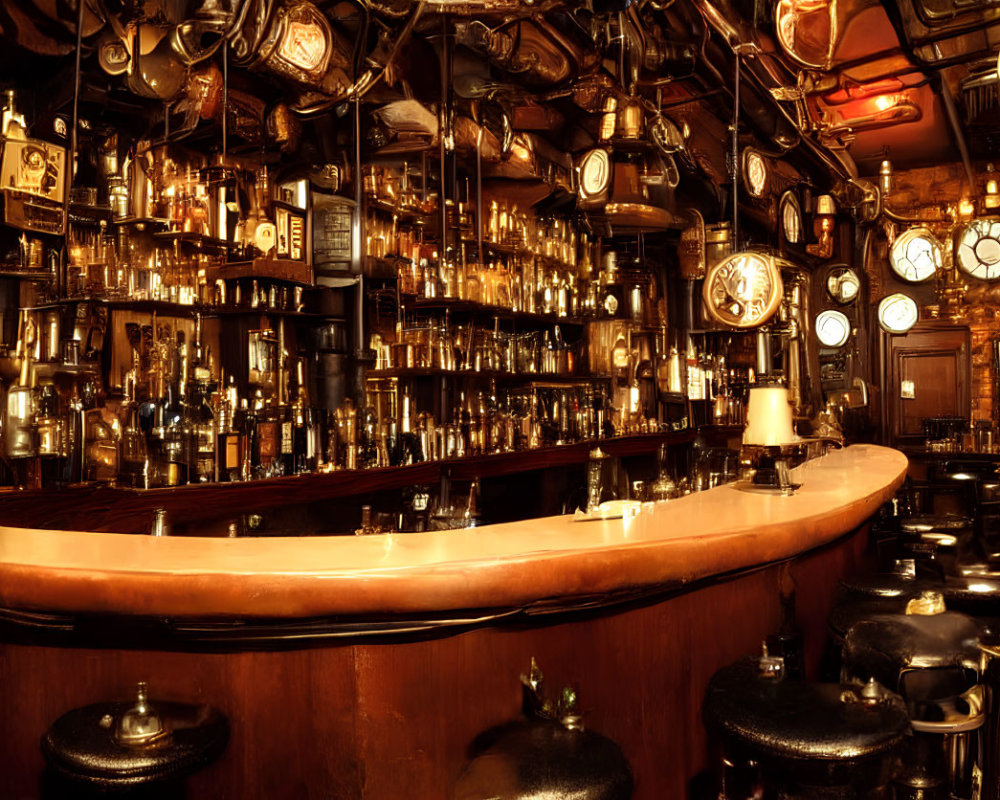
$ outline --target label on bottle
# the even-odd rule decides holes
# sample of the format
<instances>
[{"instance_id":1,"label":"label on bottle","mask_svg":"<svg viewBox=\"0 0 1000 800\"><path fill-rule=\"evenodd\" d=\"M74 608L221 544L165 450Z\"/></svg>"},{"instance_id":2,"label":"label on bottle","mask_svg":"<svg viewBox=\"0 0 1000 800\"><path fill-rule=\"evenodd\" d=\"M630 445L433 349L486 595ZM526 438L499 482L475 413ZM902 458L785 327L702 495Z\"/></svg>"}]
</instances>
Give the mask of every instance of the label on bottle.
<instances>
[{"instance_id":1,"label":"label on bottle","mask_svg":"<svg viewBox=\"0 0 1000 800\"><path fill-rule=\"evenodd\" d=\"M696 361L689 361L687 367L687 389L688 399L695 401L705 400L704 371Z\"/></svg>"},{"instance_id":2,"label":"label on bottle","mask_svg":"<svg viewBox=\"0 0 1000 800\"><path fill-rule=\"evenodd\" d=\"M225 466L227 470L239 469L241 465L240 456L240 444L239 437L235 435L230 435L226 437L225 448Z\"/></svg>"},{"instance_id":3,"label":"label on bottle","mask_svg":"<svg viewBox=\"0 0 1000 800\"><path fill-rule=\"evenodd\" d=\"M260 422L257 427L259 442L259 450L261 463L268 463L276 458L278 454L278 424L275 422Z\"/></svg>"},{"instance_id":4,"label":"label on bottle","mask_svg":"<svg viewBox=\"0 0 1000 800\"><path fill-rule=\"evenodd\" d=\"M281 455L293 454L293 426L291 421L284 421L281 426Z\"/></svg>"}]
</instances>

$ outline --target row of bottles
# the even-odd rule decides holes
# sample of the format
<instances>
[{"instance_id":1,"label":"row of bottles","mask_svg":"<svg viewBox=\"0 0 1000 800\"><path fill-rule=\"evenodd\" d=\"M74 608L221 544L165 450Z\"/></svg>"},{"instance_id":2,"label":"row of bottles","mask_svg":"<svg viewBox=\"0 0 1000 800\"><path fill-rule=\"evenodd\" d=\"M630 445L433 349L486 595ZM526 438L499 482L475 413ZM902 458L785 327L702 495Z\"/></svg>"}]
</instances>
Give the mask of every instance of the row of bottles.
<instances>
[{"instance_id":1,"label":"row of bottles","mask_svg":"<svg viewBox=\"0 0 1000 800\"><path fill-rule=\"evenodd\" d=\"M613 412L606 391L587 384L564 386L532 386L499 391L494 383L488 390L460 392L442 420L429 411L418 409L409 382L394 379L368 379L368 405L359 412L349 404L337 414L345 423L347 451L340 454L339 466L379 467L534 449L616 435L612 420Z\"/></svg>"},{"instance_id":2,"label":"row of bottles","mask_svg":"<svg viewBox=\"0 0 1000 800\"><path fill-rule=\"evenodd\" d=\"M63 296L56 295L54 290L40 292L39 299L44 302L60 299L90 298L117 301L157 301L189 306L197 305L236 309L260 309L298 311L303 309L303 287L286 281L261 277L240 279L212 277L223 274L218 270L224 263L224 256L184 245L178 239L165 246L150 235L121 226L112 237L103 226L99 229L83 229L75 232L69 250L69 265L67 283Z\"/></svg>"},{"instance_id":3,"label":"row of bottles","mask_svg":"<svg viewBox=\"0 0 1000 800\"><path fill-rule=\"evenodd\" d=\"M501 331L499 318L494 318L492 329L479 327L474 324L452 325L447 313L442 317L432 317L408 324L398 322L393 337L384 337L379 333L372 334L370 345L376 356L375 369L428 369L445 371L488 372L529 375L571 375L575 372L582 343L571 344L566 341L558 324L542 331L513 332Z\"/></svg>"},{"instance_id":4,"label":"row of bottles","mask_svg":"<svg viewBox=\"0 0 1000 800\"><path fill-rule=\"evenodd\" d=\"M447 476L443 476L438 493L433 493L425 487L415 487L404 499L402 510L396 512L374 511L370 505L362 505L361 510L361 526L354 531L355 535L367 535L387 533L461 529L477 527L480 521L480 484L478 480L470 481L467 490L453 486Z\"/></svg>"}]
</instances>

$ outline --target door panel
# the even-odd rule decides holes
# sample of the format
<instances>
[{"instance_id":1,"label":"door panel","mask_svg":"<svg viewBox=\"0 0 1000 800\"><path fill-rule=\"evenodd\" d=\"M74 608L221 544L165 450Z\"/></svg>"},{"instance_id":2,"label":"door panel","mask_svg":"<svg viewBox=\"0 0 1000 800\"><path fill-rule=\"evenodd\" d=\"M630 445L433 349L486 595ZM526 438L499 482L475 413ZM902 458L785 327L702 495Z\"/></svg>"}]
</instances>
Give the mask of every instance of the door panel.
<instances>
[{"instance_id":1,"label":"door panel","mask_svg":"<svg viewBox=\"0 0 1000 800\"><path fill-rule=\"evenodd\" d=\"M890 337L888 378L886 385L890 440L894 444L912 444L923 440L922 419L934 417L968 417L970 413L970 338L968 329L961 327L923 325L905 335Z\"/></svg>"}]
</instances>

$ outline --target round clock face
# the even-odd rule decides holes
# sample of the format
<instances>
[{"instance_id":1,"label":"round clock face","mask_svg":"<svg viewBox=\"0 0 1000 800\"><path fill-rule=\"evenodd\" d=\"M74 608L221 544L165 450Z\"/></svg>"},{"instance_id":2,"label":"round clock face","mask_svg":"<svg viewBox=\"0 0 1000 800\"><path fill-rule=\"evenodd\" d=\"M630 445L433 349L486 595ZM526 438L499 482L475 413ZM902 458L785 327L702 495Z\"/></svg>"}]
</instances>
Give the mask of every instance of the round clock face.
<instances>
[{"instance_id":1,"label":"round clock face","mask_svg":"<svg viewBox=\"0 0 1000 800\"><path fill-rule=\"evenodd\" d=\"M793 192L789 191L782 196L779 206L781 223L785 241L791 244L798 244L802 242L803 238L802 218L800 205L797 197Z\"/></svg>"},{"instance_id":2,"label":"round clock face","mask_svg":"<svg viewBox=\"0 0 1000 800\"><path fill-rule=\"evenodd\" d=\"M845 266L833 268L828 275L826 285L827 290L830 296L839 303L847 303L856 299L860 290L860 280L857 274L852 268Z\"/></svg>"},{"instance_id":3,"label":"round clock face","mask_svg":"<svg viewBox=\"0 0 1000 800\"><path fill-rule=\"evenodd\" d=\"M746 189L753 197L761 197L765 190L768 172L766 164L762 155L756 151L748 149L744 151L743 167Z\"/></svg>"},{"instance_id":4,"label":"round clock face","mask_svg":"<svg viewBox=\"0 0 1000 800\"><path fill-rule=\"evenodd\" d=\"M959 235L956 248L956 261L959 267L971 276L985 280L995 280L1000 278L1000 221L981 219L970 223Z\"/></svg>"},{"instance_id":5,"label":"round clock face","mask_svg":"<svg viewBox=\"0 0 1000 800\"><path fill-rule=\"evenodd\" d=\"M710 315L718 321L730 326L740 328L750 328L766 323L778 309L783 293L783 286L779 269L773 258L752 252L743 252L734 254L722 260L709 270L703 285L703 300Z\"/></svg>"},{"instance_id":6,"label":"round clock face","mask_svg":"<svg viewBox=\"0 0 1000 800\"><path fill-rule=\"evenodd\" d=\"M600 149L595 149L586 154L583 158L580 165L580 192L583 197L591 197L601 193L607 188L610 180L610 163L607 151Z\"/></svg>"},{"instance_id":7,"label":"round clock face","mask_svg":"<svg viewBox=\"0 0 1000 800\"><path fill-rule=\"evenodd\" d=\"M816 317L815 324L816 335L822 345L831 348L838 348L844 345L850 336L851 326L848 317L843 313L836 310L827 310L822 312Z\"/></svg>"},{"instance_id":8,"label":"round clock face","mask_svg":"<svg viewBox=\"0 0 1000 800\"><path fill-rule=\"evenodd\" d=\"M911 282L922 282L933 276L942 265L942 247L927 228L914 228L905 232L894 241L890 253L890 264L893 271L902 279Z\"/></svg>"},{"instance_id":9,"label":"round clock face","mask_svg":"<svg viewBox=\"0 0 1000 800\"><path fill-rule=\"evenodd\" d=\"M906 294L896 293L887 296L879 303L877 316L879 323L887 332L898 334L904 333L911 329L916 323L919 315L917 306L914 300Z\"/></svg>"}]
</instances>

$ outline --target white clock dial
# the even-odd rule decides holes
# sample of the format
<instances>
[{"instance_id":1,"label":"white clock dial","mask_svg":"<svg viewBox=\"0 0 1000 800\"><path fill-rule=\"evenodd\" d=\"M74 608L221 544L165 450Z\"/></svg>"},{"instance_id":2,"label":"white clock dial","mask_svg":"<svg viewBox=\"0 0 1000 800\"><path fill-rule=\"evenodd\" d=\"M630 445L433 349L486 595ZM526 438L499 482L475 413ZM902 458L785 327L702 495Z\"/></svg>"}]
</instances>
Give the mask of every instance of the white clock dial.
<instances>
[{"instance_id":1,"label":"white clock dial","mask_svg":"<svg viewBox=\"0 0 1000 800\"><path fill-rule=\"evenodd\" d=\"M766 184L767 176L767 166L762 156L755 151L751 150L745 151L744 166L747 190L754 196L759 197L763 195Z\"/></svg>"},{"instance_id":2,"label":"white clock dial","mask_svg":"<svg viewBox=\"0 0 1000 800\"><path fill-rule=\"evenodd\" d=\"M590 197L600 194L607 188L610 178L610 161L607 151L600 149L595 149L586 154L581 161L580 170L580 192L583 197Z\"/></svg>"},{"instance_id":3,"label":"white clock dial","mask_svg":"<svg viewBox=\"0 0 1000 800\"><path fill-rule=\"evenodd\" d=\"M917 323L919 315L918 308L914 300L907 295L900 293L894 293L883 298L878 307L878 320L883 329L890 333L900 334L908 331Z\"/></svg>"},{"instance_id":4,"label":"white clock dial","mask_svg":"<svg viewBox=\"0 0 1000 800\"><path fill-rule=\"evenodd\" d=\"M956 248L956 260L960 269L974 277L985 280L995 280L1000 278L1000 220L979 219L970 223L959 235Z\"/></svg>"},{"instance_id":5,"label":"white clock dial","mask_svg":"<svg viewBox=\"0 0 1000 800\"><path fill-rule=\"evenodd\" d=\"M780 214L783 233L786 242L792 244L798 244L802 242L802 221L800 205L797 197L793 192L789 191L782 196L780 203Z\"/></svg>"},{"instance_id":6,"label":"white clock dial","mask_svg":"<svg viewBox=\"0 0 1000 800\"><path fill-rule=\"evenodd\" d=\"M815 324L816 336L825 347L838 348L844 345L850 336L851 328L850 322L847 316L839 311L830 309L822 312L816 317Z\"/></svg>"},{"instance_id":7,"label":"white clock dial","mask_svg":"<svg viewBox=\"0 0 1000 800\"><path fill-rule=\"evenodd\" d=\"M893 271L902 279L913 283L925 281L933 276L942 265L942 249L940 244L927 228L914 228L905 232L894 241L890 253L890 264Z\"/></svg>"}]
</instances>

